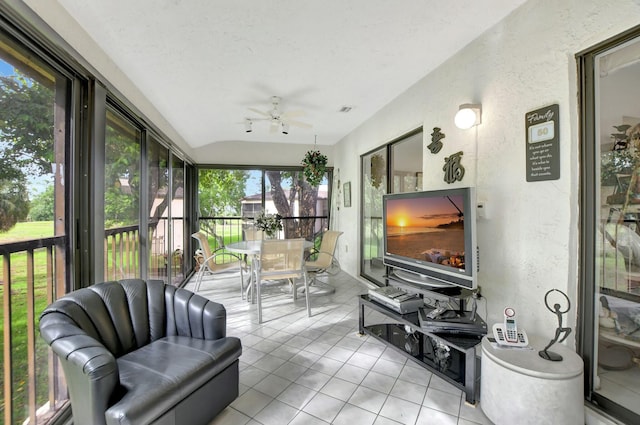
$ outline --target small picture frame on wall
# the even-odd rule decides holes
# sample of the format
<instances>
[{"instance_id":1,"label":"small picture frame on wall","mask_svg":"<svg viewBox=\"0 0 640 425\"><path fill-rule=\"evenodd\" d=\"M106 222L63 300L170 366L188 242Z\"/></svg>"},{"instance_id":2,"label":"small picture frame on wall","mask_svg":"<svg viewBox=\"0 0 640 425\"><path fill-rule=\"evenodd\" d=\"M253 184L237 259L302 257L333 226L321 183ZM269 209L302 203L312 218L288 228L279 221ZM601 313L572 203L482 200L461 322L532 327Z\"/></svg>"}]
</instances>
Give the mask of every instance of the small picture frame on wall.
<instances>
[{"instance_id":1,"label":"small picture frame on wall","mask_svg":"<svg viewBox=\"0 0 640 425\"><path fill-rule=\"evenodd\" d=\"M344 204L345 207L351 207L351 184L350 182L346 182L343 186Z\"/></svg>"}]
</instances>

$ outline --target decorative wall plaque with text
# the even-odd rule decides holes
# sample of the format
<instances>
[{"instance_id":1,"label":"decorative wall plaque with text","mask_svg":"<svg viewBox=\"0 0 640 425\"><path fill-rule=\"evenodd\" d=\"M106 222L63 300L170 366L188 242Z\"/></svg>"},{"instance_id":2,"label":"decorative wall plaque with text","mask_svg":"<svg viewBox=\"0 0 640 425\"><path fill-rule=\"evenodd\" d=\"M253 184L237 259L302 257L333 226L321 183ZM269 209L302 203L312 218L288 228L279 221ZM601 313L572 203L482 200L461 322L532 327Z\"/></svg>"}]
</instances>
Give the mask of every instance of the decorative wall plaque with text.
<instances>
[{"instance_id":1,"label":"decorative wall plaque with text","mask_svg":"<svg viewBox=\"0 0 640 425\"><path fill-rule=\"evenodd\" d=\"M559 140L559 104L554 104L525 114L526 140L526 178L528 182L560 179Z\"/></svg>"}]
</instances>

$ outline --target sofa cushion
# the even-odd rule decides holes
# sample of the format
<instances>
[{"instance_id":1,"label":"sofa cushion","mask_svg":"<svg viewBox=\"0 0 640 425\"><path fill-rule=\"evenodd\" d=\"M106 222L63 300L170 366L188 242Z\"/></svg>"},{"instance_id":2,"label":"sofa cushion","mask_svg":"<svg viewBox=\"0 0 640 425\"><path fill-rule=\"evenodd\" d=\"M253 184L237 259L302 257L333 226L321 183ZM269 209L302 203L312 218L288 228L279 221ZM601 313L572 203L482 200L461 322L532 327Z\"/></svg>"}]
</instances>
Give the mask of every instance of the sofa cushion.
<instances>
[{"instance_id":1,"label":"sofa cushion","mask_svg":"<svg viewBox=\"0 0 640 425\"><path fill-rule=\"evenodd\" d=\"M242 351L240 340L234 337L228 337L216 340L206 340L180 336L168 336L160 339L140 348L117 359L121 388L121 398L105 412L107 424L132 424L149 423L163 414L229 366L238 358Z\"/></svg>"}]
</instances>

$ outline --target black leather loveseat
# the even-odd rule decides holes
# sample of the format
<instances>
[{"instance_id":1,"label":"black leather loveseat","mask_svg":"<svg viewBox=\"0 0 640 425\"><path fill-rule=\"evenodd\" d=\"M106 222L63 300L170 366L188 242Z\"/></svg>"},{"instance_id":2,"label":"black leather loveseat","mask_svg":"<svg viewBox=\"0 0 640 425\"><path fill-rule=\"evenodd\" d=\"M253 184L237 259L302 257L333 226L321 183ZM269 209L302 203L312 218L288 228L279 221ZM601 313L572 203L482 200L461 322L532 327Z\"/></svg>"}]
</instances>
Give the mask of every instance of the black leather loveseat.
<instances>
[{"instance_id":1,"label":"black leather loveseat","mask_svg":"<svg viewBox=\"0 0 640 425\"><path fill-rule=\"evenodd\" d=\"M69 389L75 425L124 424L206 424L238 396L238 359L242 351L240 339L226 336L226 312L224 306L185 290L166 285L161 281L147 281L131 279L117 282L105 282L72 292L57 300L45 309L40 320L41 335L51 347L60 360Z\"/></svg>"}]
</instances>

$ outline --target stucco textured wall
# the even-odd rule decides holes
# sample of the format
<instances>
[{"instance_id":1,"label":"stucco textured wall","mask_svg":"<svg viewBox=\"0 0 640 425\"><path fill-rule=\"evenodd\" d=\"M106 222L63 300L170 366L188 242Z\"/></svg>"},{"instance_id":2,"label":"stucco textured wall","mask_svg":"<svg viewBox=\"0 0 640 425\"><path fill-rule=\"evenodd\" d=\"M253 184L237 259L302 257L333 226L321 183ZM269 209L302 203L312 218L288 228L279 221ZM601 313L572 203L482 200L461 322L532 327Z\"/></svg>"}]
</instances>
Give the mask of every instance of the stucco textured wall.
<instances>
[{"instance_id":1,"label":"stucco textured wall","mask_svg":"<svg viewBox=\"0 0 640 425\"><path fill-rule=\"evenodd\" d=\"M502 320L504 306L513 306L519 313L519 324L530 332L551 337L557 320L544 306L544 295L549 289L557 288L568 293L573 303L569 325L575 327L577 298L579 218L577 67L575 57L576 53L637 25L640 14L640 2L631 0L530 0L500 23L463 49L442 66L425 77L335 146L335 166L340 169L342 181L352 181L354 193L359 191L359 171L351 165L354 158L419 126L424 126L425 146L429 143L433 127L441 127L446 136L444 149L434 156L425 147L424 160L424 189L460 186L476 186L478 198L487 206L487 219L478 219L478 243L480 251L479 283L488 303L488 323ZM530 183L526 181L525 144L525 113L555 103L560 107L560 180ZM455 113L461 103L481 103L483 108L482 125L470 130L458 130L453 123ZM357 230L345 225L340 256L343 267L355 276L358 272ZM463 162L467 174L462 182L449 185L443 181L442 165L445 157L460 150L464 151ZM359 208L340 209L338 223L358 222Z\"/></svg>"}]
</instances>

